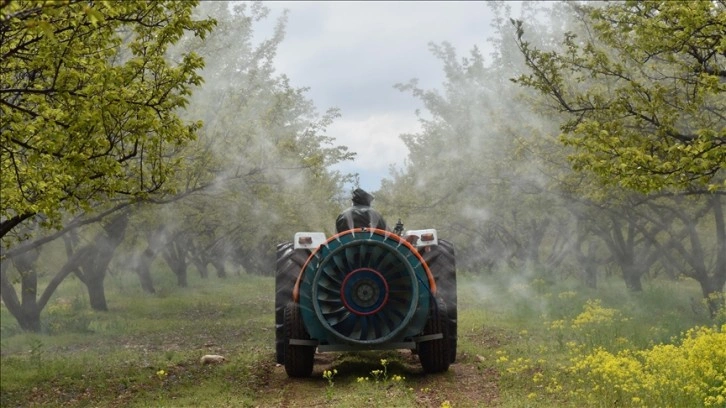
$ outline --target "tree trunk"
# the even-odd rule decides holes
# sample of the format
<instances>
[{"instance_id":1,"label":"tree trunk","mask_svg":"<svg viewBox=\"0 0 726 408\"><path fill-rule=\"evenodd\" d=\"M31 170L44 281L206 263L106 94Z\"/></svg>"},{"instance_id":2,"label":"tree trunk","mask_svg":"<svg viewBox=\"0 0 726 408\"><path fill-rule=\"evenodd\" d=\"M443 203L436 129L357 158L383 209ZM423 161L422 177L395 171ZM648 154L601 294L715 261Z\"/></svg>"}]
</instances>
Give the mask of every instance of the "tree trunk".
<instances>
[{"instance_id":1,"label":"tree trunk","mask_svg":"<svg viewBox=\"0 0 726 408\"><path fill-rule=\"evenodd\" d=\"M82 281L86 287L91 308L96 311L109 311L106 302L103 283L105 278L106 270L108 262L104 265L99 265L103 262L97 258L101 255L94 251L93 255L86 258L82 263L83 278ZM98 252L103 249L97 249Z\"/></svg>"},{"instance_id":2,"label":"tree trunk","mask_svg":"<svg viewBox=\"0 0 726 408\"><path fill-rule=\"evenodd\" d=\"M187 275L187 268L185 263L183 266L181 266L176 270L174 272L177 278L177 283L179 287L186 287L188 286Z\"/></svg>"},{"instance_id":3,"label":"tree trunk","mask_svg":"<svg viewBox=\"0 0 726 408\"><path fill-rule=\"evenodd\" d=\"M11 258L12 262L19 274L21 286L21 297L19 302L5 270L2 273L2 298L11 313L16 319L21 328L25 331L36 332L40 332L41 328L40 315L41 307L37 304L38 278L35 268L35 264L40 254L40 250L32 250Z\"/></svg>"},{"instance_id":4,"label":"tree trunk","mask_svg":"<svg viewBox=\"0 0 726 408\"><path fill-rule=\"evenodd\" d=\"M193 262L200 275L201 279L207 279L209 275L207 264L203 261L199 259L195 258Z\"/></svg>"},{"instance_id":5,"label":"tree trunk","mask_svg":"<svg viewBox=\"0 0 726 408\"><path fill-rule=\"evenodd\" d=\"M219 260L220 259L215 259L210 261L216 271L217 277L223 279L227 277L226 269L225 266L224 262Z\"/></svg>"},{"instance_id":6,"label":"tree trunk","mask_svg":"<svg viewBox=\"0 0 726 408\"><path fill-rule=\"evenodd\" d=\"M40 311L37 307L33 308L23 308L22 315L17 320L22 330L30 332L39 333L41 330Z\"/></svg>"},{"instance_id":7,"label":"tree trunk","mask_svg":"<svg viewBox=\"0 0 726 408\"><path fill-rule=\"evenodd\" d=\"M716 317L723 308L726 307L726 294L724 293L726 282L726 226L723 209L719 195L714 195L710 198L714 216L716 235L716 260L712 276L707 281L707 285L701 284L704 296L708 306L711 317Z\"/></svg>"},{"instance_id":8,"label":"tree trunk","mask_svg":"<svg viewBox=\"0 0 726 408\"><path fill-rule=\"evenodd\" d=\"M724 307L724 286L726 282L726 229L723 210L718 194L708 198L708 205L703 209L713 212L716 237L715 262L711 271L706 262L707 252L702 243L696 225L698 219L704 212L689 220L687 211L675 213L683 220L684 228L689 238L689 247L684 246L681 242L677 241L671 245L682 255L691 271L683 272L688 276L698 281L701 287L703 295L712 317L717 316L720 310Z\"/></svg>"},{"instance_id":9,"label":"tree trunk","mask_svg":"<svg viewBox=\"0 0 726 408\"><path fill-rule=\"evenodd\" d=\"M88 291L91 308L97 311L109 311L105 297L104 282L108 266L115 251L123 240L128 222L128 212L124 211L112 219L108 224L104 225L104 231L97 234L94 241L87 246L92 247L91 255L82 259L81 268L84 277L83 281Z\"/></svg>"},{"instance_id":10,"label":"tree trunk","mask_svg":"<svg viewBox=\"0 0 726 408\"><path fill-rule=\"evenodd\" d=\"M201 246L202 245L197 245L191 240L189 240L188 243L189 252L188 253L191 261L197 270L200 275L201 279L207 279L209 274L208 267L207 268L208 262Z\"/></svg>"},{"instance_id":11,"label":"tree trunk","mask_svg":"<svg viewBox=\"0 0 726 408\"><path fill-rule=\"evenodd\" d=\"M597 268L591 263L589 263L584 266L582 279L585 286L592 289L597 289Z\"/></svg>"},{"instance_id":12,"label":"tree trunk","mask_svg":"<svg viewBox=\"0 0 726 408\"><path fill-rule=\"evenodd\" d=\"M22 304L18 297L7 275L7 262L5 261L0 264L0 295L5 305L18 323L22 330L32 332L40 332L41 328L40 319L40 309L37 304L34 296L31 303L27 303L27 297L23 296ZM21 285L21 293L25 293L25 287ZM30 282L20 283L24 285Z\"/></svg>"},{"instance_id":13,"label":"tree trunk","mask_svg":"<svg viewBox=\"0 0 726 408\"><path fill-rule=\"evenodd\" d=\"M597 289L597 267L600 262L597 257L598 247L592 240L588 240L587 233L580 232L577 237L572 248L575 258L582 269L581 276L582 283L588 288ZM587 253L583 252L582 246L587 244Z\"/></svg>"},{"instance_id":14,"label":"tree trunk","mask_svg":"<svg viewBox=\"0 0 726 408\"><path fill-rule=\"evenodd\" d=\"M724 292L726 288L726 224L724 218L724 213L720 195L715 195L711 198L714 211L714 216L716 228L717 240L716 263L714 272L715 290L719 291L721 302L714 305L716 308L711 312L714 317L721 309L726 307L726 295Z\"/></svg>"},{"instance_id":15,"label":"tree trunk","mask_svg":"<svg viewBox=\"0 0 726 408\"><path fill-rule=\"evenodd\" d=\"M164 238L167 233L166 228L161 226L152 232L147 234L147 248L138 256L136 264L136 271L139 277L142 290L151 294L155 293L155 289L153 285L153 280L150 271L151 265L156 258L159 252L166 243Z\"/></svg>"},{"instance_id":16,"label":"tree trunk","mask_svg":"<svg viewBox=\"0 0 726 408\"><path fill-rule=\"evenodd\" d=\"M87 280L86 284L87 290L89 295L90 305L93 310L100 311L108 311L108 308L105 296L104 283L105 273L101 275L95 275L91 278Z\"/></svg>"},{"instance_id":17,"label":"tree trunk","mask_svg":"<svg viewBox=\"0 0 726 408\"><path fill-rule=\"evenodd\" d=\"M209 263L214 267L216 272L216 276L223 279L227 277L225 263L228 258L228 250L227 249L228 245L222 240L218 240L214 245L207 248L206 256Z\"/></svg>"},{"instance_id":18,"label":"tree trunk","mask_svg":"<svg viewBox=\"0 0 726 408\"><path fill-rule=\"evenodd\" d=\"M610 217L611 221L611 230L607 238L606 243L610 249L617 263L621 270L623 280L628 290L634 292L639 292L643 291L641 279L643 273L645 269L635 261L635 247L637 226L636 225L637 219L629 215L624 219L627 223L627 227L623 228L621 224L622 215L613 213Z\"/></svg>"},{"instance_id":19,"label":"tree trunk","mask_svg":"<svg viewBox=\"0 0 726 408\"><path fill-rule=\"evenodd\" d=\"M723 279L718 279L715 277L699 281L702 291L703 296L708 307L709 313L712 318L716 317L722 308L726 307L725 303L726 299L724 295L724 283Z\"/></svg>"},{"instance_id":20,"label":"tree trunk","mask_svg":"<svg viewBox=\"0 0 726 408\"><path fill-rule=\"evenodd\" d=\"M621 264L623 276L624 281L628 290L634 292L642 292L643 288L641 278L642 274L638 267L632 264L626 265Z\"/></svg>"},{"instance_id":21,"label":"tree trunk","mask_svg":"<svg viewBox=\"0 0 726 408\"><path fill-rule=\"evenodd\" d=\"M524 253L525 259L523 260L525 265L530 265L536 267L540 266L540 249L551 220L546 219L539 223L535 220L531 220L527 238L523 239L525 243Z\"/></svg>"},{"instance_id":22,"label":"tree trunk","mask_svg":"<svg viewBox=\"0 0 726 408\"><path fill-rule=\"evenodd\" d=\"M187 270L186 249L180 241L179 237L176 239L172 240L166 247L162 253L163 257L174 274L176 274L178 286L183 287L188 287L187 276Z\"/></svg>"},{"instance_id":23,"label":"tree trunk","mask_svg":"<svg viewBox=\"0 0 726 408\"><path fill-rule=\"evenodd\" d=\"M141 286L143 291L151 294L155 293L155 289L153 285L153 281L150 272L150 264L152 263L155 256L152 251L147 248L141 255L137 264L136 271L139 277Z\"/></svg>"}]
</instances>

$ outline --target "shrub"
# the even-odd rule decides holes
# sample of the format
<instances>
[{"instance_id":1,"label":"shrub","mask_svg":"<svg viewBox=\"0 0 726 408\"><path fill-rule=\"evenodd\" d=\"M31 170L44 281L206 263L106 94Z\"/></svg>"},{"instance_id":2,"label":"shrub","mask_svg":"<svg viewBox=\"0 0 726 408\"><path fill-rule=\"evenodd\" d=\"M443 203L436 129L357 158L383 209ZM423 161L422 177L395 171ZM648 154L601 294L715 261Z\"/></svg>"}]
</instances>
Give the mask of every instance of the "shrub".
<instances>
[{"instance_id":1,"label":"shrub","mask_svg":"<svg viewBox=\"0 0 726 408\"><path fill-rule=\"evenodd\" d=\"M569 372L582 380L575 393L591 404L605 403L605 405L621 404L637 406L724 406L726 402L726 324L720 328L695 327L681 335L680 344L661 344L645 350L623 350L614 354L600 347L585 355L573 358Z\"/></svg>"}]
</instances>

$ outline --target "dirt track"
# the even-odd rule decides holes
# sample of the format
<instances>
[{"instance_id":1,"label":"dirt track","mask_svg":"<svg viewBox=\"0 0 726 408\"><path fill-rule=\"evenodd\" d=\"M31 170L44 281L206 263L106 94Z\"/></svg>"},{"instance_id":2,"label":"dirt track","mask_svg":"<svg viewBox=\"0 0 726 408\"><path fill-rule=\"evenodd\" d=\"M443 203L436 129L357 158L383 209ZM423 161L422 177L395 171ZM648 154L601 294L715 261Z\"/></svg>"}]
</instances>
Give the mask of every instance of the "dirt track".
<instances>
[{"instance_id":1,"label":"dirt track","mask_svg":"<svg viewBox=\"0 0 726 408\"><path fill-rule=\"evenodd\" d=\"M457 362L451 365L447 373L435 375L423 375L418 357L408 351L400 351L387 353L390 362L389 371L405 377L405 385L413 395L413 400L409 397L405 400L397 400L392 384L388 386L387 401L371 401L361 394L359 399L352 395L341 396L359 376L364 376L372 370L382 368L377 363L376 357L372 355L364 362L347 360L345 356L333 353L322 353L316 355L314 371L310 378L298 379L288 378L282 366L270 364L265 367L266 373L260 392L266 402L261 402L259 406L296 407L358 406L363 407L379 406L384 407L403 406L428 407L441 407L444 401L449 401L452 407L487 407L496 406L498 398L497 374L495 370L483 366L477 357L461 353L457 358ZM335 392L330 400L325 398L325 390L327 383L322 377L324 370L337 369Z\"/></svg>"}]
</instances>

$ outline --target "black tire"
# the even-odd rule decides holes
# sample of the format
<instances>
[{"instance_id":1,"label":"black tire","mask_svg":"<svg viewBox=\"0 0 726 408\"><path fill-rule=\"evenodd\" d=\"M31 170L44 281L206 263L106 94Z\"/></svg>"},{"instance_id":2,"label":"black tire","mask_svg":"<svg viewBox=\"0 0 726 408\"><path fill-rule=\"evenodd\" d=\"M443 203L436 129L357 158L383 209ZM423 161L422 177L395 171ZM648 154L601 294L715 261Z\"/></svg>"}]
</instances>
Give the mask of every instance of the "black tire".
<instances>
[{"instance_id":1,"label":"black tire","mask_svg":"<svg viewBox=\"0 0 726 408\"><path fill-rule=\"evenodd\" d=\"M450 343L448 336L448 330L446 306L442 299L432 299L432 303L429 318L424 328L424 335L443 333L443 338L439 339L424 341L418 344L418 354L424 372L428 374L444 372L448 370L450 363L450 358L451 354L449 349Z\"/></svg>"},{"instance_id":2,"label":"black tire","mask_svg":"<svg viewBox=\"0 0 726 408\"><path fill-rule=\"evenodd\" d=\"M437 296L441 298L446 305L448 326L450 358L450 363L454 363L456 359L458 335L457 334L458 330L457 293L456 268L455 259L455 250L453 244L444 240L439 240L439 245L430 247L430 250L424 251L422 255L433 275L437 286Z\"/></svg>"},{"instance_id":3,"label":"black tire","mask_svg":"<svg viewBox=\"0 0 726 408\"><path fill-rule=\"evenodd\" d=\"M311 251L301 249L295 250L291 241L277 245L276 277L275 286L276 286L275 303L275 327L276 361L279 364L284 364L285 360L286 336L284 328L284 311L286 306L292 299L292 293L296 280Z\"/></svg>"},{"instance_id":4,"label":"black tire","mask_svg":"<svg viewBox=\"0 0 726 408\"><path fill-rule=\"evenodd\" d=\"M285 328L287 336L284 367L289 377L309 377L312 373L314 362L315 346L293 345L289 344L289 339L299 339L308 340L310 338L305 329L298 303L293 302L289 302L284 310L285 320Z\"/></svg>"}]
</instances>

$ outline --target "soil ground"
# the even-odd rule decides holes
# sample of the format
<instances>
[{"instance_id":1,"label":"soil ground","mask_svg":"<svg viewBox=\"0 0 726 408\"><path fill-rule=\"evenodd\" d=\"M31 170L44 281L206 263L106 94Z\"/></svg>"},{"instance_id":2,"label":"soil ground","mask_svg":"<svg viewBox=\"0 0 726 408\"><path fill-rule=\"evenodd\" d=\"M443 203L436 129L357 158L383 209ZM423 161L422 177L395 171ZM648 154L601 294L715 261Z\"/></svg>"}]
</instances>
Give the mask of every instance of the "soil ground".
<instances>
[{"instance_id":1,"label":"soil ground","mask_svg":"<svg viewBox=\"0 0 726 408\"><path fill-rule=\"evenodd\" d=\"M451 365L447 373L423 375L417 356L409 351L403 350L388 353L384 355L390 362L388 367L390 371L405 377L405 386L411 393L403 400L396 400L396 392L388 393L389 401L378 401L352 398L348 395L334 396L329 400L321 399L324 392L319 390L321 384L327 384L322 379L324 370L338 370L338 376L334 378L336 385L336 392L352 385L359 377L382 367L378 364L378 356L372 352L364 356L364 360L347 358L346 354L330 353L316 353L314 372L309 379L288 378L282 365L270 364L264 367L266 379L260 390L260 395L275 396L261 406L272 406L289 408L298 407L356 406L365 407L375 406L390 407L396 406L441 407L447 400L452 407L496 407L499 394L497 382L498 374L495 369L484 367L481 363L481 357L460 353L455 364ZM395 386L389 383L390 389Z\"/></svg>"}]
</instances>

